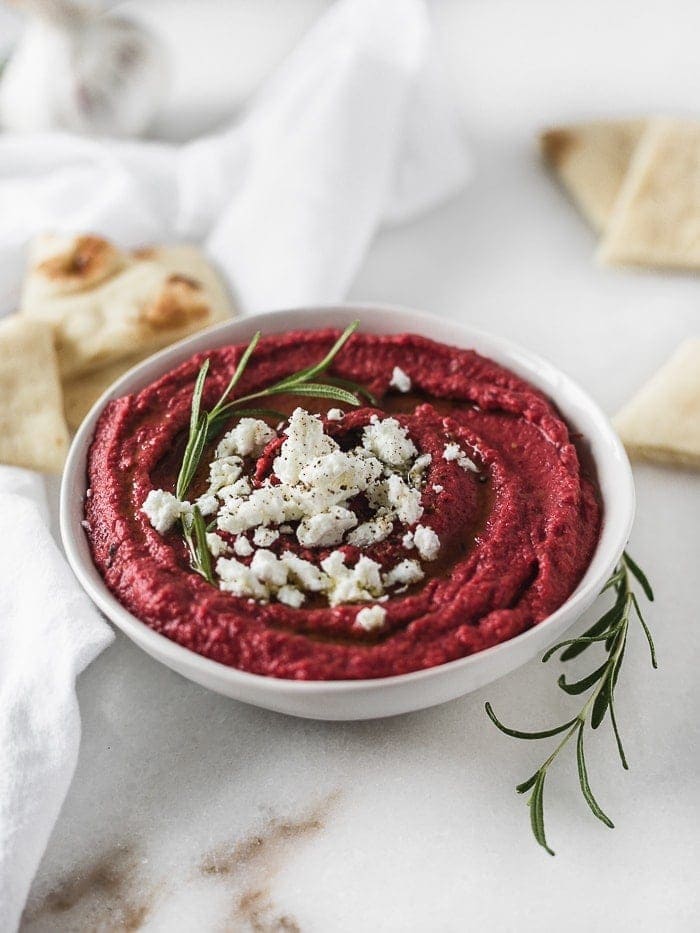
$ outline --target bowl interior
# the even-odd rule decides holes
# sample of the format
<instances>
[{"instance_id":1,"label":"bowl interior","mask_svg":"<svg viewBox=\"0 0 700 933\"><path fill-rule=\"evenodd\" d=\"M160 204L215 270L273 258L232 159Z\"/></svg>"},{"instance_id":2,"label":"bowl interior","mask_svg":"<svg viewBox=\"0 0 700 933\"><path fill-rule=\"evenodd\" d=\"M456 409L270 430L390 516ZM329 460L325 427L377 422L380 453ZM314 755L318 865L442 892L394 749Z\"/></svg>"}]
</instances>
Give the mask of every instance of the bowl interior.
<instances>
[{"instance_id":1,"label":"bowl interior","mask_svg":"<svg viewBox=\"0 0 700 933\"><path fill-rule=\"evenodd\" d=\"M153 356L121 377L94 405L73 440L63 477L60 508L61 532L68 559L84 588L105 614L146 651L191 679L228 695L281 711L321 718L367 718L426 706L474 690L535 656L556 638L592 603L619 558L629 535L634 513L634 489L629 461L607 417L578 385L546 361L504 339L421 312L382 306L347 305L271 312L233 320L189 338ZM137 391L199 351L246 341L260 328L267 335L297 329L344 326L359 317L365 331L381 334L416 332L445 343L473 349L503 365L539 388L555 403L569 425L582 436L579 447L583 462L596 478L603 506L603 522L599 542L589 567L573 594L552 616L515 638L482 652L434 668L388 678L359 681L286 681L243 672L204 658L158 634L124 609L110 593L93 563L81 524L86 486L86 458L98 416L108 400ZM337 710L320 708L320 703L335 702ZM394 705L386 700L395 692Z\"/></svg>"}]
</instances>

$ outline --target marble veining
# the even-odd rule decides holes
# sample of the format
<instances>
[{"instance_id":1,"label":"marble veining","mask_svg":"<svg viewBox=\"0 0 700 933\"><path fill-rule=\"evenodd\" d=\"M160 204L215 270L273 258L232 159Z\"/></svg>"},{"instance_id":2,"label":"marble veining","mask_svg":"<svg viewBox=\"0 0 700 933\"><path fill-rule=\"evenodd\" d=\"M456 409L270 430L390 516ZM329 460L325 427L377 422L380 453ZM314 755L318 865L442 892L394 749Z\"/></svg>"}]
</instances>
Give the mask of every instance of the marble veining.
<instances>
[{"instance_id":1,"label":"marble veining","mask_svg":"<svg viewBox=\"0 0 700 933\"><path fill-rule=\"evenodd\" d=\"M222 841L203 853L195 868L184 878L163 877L143 883L139 875L147 860L143 858L143 845L137 841L115 845L69 873L38 901L29 903L20 928L27 933L58 933L81 930L118 931L141 930L158 921L159 909L173 892L172 888L202 878L224 890L230 909L218 916L221 929L234 931L249 930L255 933L303 933L295 917L275 906L273 883L280 868L310 838L322 831L341 794L332 791L297 816L268 816L243 837Z\"/></svg>"}]
</instances>

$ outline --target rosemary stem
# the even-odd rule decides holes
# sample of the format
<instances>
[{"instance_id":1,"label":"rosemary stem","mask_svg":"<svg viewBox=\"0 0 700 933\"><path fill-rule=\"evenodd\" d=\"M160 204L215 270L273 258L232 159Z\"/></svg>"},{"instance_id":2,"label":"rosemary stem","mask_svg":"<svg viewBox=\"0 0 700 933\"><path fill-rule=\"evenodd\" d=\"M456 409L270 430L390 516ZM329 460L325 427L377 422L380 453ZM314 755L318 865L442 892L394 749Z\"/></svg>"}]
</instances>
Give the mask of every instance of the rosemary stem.
<instances>
[{"instance_id":1,"label":"rosemary stem","mask_svg":"<svg viewBox=\"0 0 700 933\"><path fill-rule=\"evenodd\" d=\"M581 714L579 714L574 723L554 750L541 766L539 770L542 771L546 771L560 752L580 727L580 722L585 722L585 719L581 719Z\"/></svg>"}]
</instances>

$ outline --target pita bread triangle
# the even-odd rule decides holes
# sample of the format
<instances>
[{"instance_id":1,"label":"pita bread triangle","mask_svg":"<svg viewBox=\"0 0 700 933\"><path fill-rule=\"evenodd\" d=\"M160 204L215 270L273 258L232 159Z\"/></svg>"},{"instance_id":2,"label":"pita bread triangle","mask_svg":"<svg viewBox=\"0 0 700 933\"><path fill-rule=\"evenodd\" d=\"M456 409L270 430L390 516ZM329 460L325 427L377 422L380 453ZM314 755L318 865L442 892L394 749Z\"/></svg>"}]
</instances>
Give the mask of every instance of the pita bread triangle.
<instances>
[{"instance_id":1,"label":"pita bread triangle","mask_svg":"<svg viewBox=\"0 0 700 933\"><path fill-rule=\"evenodd\" d=\"M700 468L700 338L693 338L684 342L675 353L623 408L614 419L615 426L625 446L631 455L652 460Z\"/></svg>"},{"instance_id":2,"label":"pita bread triangle","mask_svg":"<svg viewBox=\"0 0 700 933\"><path fill-rule=\"evenodd\" d=\"M645 127L645 120L620 120L616 121L597 121L553 128L542 133L540 143L543 156L569 193L583 215L595 230L600 232L605 229L634 151Z\"/></svg>"},{"instance_id":3,"label":"pita bread triangle","mask_svg":"<svg viewBox=\"0 0 700 933\"><path fill-rule=\"evenodd\" d=\"M599 250L599 258L603 263L692 269L700 267L700 122L665 119L656 119L649 124L635 152L609 221L607 231Z\"/></svg>"},{"instance_id":4,"label":"pita bread triangle","mask_svg":"<svg viewBox=\"0 0 700 933\"><path fill-rule=\"evenodd\" d=\"M17 314L0 321L0 446L0 463L24 467L44 472L60 472L68 449L68 432L63 414L62 395L58 377L58 367L51 326L43 322L27 320Z\"/></svg>"}]
</instances>

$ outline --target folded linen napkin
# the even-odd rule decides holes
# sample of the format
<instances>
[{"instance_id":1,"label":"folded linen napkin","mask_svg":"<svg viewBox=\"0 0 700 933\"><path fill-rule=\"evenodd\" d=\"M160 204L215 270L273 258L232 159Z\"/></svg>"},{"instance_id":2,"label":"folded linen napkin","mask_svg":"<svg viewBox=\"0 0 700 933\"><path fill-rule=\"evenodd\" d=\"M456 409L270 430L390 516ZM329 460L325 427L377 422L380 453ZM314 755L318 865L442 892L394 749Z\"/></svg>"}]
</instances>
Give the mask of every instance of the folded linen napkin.
<instances>
[{"instance_id":1,"label":"folded linen napkin","mask_svg":"<svg viewBox=\"0 0 700 933\"><path fill-rule=\"evenodd\" d=\"M26 243L35 233L46 230L101 233L128 246L180 238L202 241L226 273L244 310L337 301L344 297L375 231L383 223L400 223L453 194L467 178L468 162L432 46L432 34L423 0L340 0L313 29L257 97L247 116L235 127L180 147L159 144L91 140L64 135L0 137L0 314L16 308ZM14 929L76 763L80 725L75 693L75 677L109 641L109 630L78 587L49 534L37 504L39 478L24 471L0 467L0 739L4 759L0 773L0 930Z\"/></svg>"}]
</instances>

